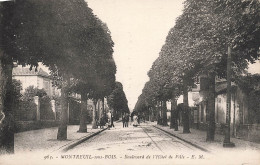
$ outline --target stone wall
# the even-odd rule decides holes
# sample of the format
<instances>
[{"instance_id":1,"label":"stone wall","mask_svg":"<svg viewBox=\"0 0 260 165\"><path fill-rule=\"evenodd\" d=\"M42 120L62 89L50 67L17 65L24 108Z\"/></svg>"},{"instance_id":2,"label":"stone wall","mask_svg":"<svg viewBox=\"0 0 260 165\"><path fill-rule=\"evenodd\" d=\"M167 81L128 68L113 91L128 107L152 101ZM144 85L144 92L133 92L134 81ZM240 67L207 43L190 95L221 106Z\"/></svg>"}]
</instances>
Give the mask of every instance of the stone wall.
<instances>
[{"instance_id":1,"label":"stone wall","mask_svg":"<svg viewBox=\"0 0 260 165\"><path fill-rule=\"evenodd\" d=\"M15 133L26 131L35 130L44 128L57 127L59 125L59 121L49 120L45 120L43 121L16 121L15 124Z\"/></svg>"},{"instance_id":2,"label":"stone wall","mask_svg":"<svg viewBox=\"0 0 260 165\"><path fill-rule=\"evenodd\" d=\"M236 137L239 138L244 139L246 140L255 142L260 143L260 124L242 124L244 125L239 125L237 128Z\"/></svg>"},{"instance_id":3,"label":"stone wall","mask_svg":"<svg viewBox=\"0 0 260 165\"><path fill-rule=\"evenodd\" d=\"M236 125L236 132L233 132L233 128L232 130L233 125L231 124L230 128L231 128L230 134L232 138L233 137L249 141L260 143L260 133L259 135L260 129L260 124L244 124ZM191 125L191 128L197 129L205 131L207 130L207 124L205 123L195 123ZM224 138L224 124L217 123L215 133L218 134L223 135Z\"/></svg>"}]
</instances>

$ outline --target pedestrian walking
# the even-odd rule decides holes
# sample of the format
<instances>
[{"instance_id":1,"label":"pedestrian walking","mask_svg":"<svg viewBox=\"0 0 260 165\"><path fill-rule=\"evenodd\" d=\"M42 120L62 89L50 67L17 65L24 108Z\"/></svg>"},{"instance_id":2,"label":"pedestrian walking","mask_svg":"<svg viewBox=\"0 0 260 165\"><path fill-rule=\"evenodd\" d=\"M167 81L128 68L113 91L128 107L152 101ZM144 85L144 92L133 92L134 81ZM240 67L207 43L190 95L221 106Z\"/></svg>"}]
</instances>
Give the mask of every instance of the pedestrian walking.
<instances>
[{"instance_id":1,"label":"pedestrian walking","mask_svg":"<svg viewBox=\"0 0 260 165\"><path fill-rule=\"evenodd\" d=\"M133 118L133 123L134 121L133 126L136 127L138 126L138 119L137 115L134 115Z\"/></svg>"},{"instance_id":2,"label":"pedestrian walking","mask_svg":"<svg viewBox=\"0 0 260 165\"><path fill-rule=\"evenodd\" d=\"M139 125L140 123L141 117L140 113L137 118L137 121Z\"/></svg>"},{"instance_id":3,"label":"pedestrian walking","mask_svg":"<svg viewBox=\"0 0 260 165\"><path fill-rule=\"evenodd\" d=\"M125 115L124 114L122 118L123 128L125 127L125 121L126 123L125 119Z\"/></svg>"},{"instance_id":4,"label":"pedestrian walking","mask_svg":"<svg viewBox=\"0 0 260 165\"><path fill-rule=\"evenodd\" d=\"M111 110L109 110L108 114L107 112L108 125L108 129L110 129L112 125L112 117Z\"/></svg>"},{"instance_id":5,"label":"pedestrian walking","mask_svg":"<svg viewBox=\"0 0 260 165\"><path fill-rule=\"evenodd\" d=\"M102 128L103 129L105 125L105 118L102 114L102 116L99 123L100 123L100 130Z\"/></svg>"},{"instance_id":6,"label":"pedestrian walking","mask_svg":"<svg viewBox=\"0 0 260 165\"><path fill-rule=\"evenodd\" d=\"M125 116L125 127L128 127L129 117L128 112Z\"/></svg>"},{"instance_id":7,"label":"pedestrian walking","mask_svg":"<svg viewBox=\"0 0 260 165\"><path fill-rule=\"evenodd\" d=\"M133 119L134 113L133 111L130 116L131 122L132 123L133 123Z\"/></svg>"},{"instance_id":8,"label":"pedestrian walking","mask_svg":"<svg viewBox=\"0 0 260 165\"><path fill-rule=\"evenodd\" d=\"M114 123L114 117L112 113L111 114L111 128L114 127L115 127L113 121Z\"/></svg>"}]
</instances>

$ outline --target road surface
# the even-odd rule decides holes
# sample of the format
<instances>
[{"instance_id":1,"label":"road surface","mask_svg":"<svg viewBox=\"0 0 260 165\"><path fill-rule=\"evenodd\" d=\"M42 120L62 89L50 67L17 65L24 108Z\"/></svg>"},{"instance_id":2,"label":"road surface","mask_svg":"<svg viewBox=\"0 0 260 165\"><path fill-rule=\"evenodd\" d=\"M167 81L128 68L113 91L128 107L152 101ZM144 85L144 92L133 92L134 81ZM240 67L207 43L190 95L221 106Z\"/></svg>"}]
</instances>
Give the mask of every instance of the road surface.
<instances>
[{"instance_id":1,"label":"road surface","mask_svg":"<svg viewBox=\"0 0 260 165\"><path fill-rule=\"evenodd\" d=\"M204 152L166 133L156 128L149 124L142 123L141 126L135 127L131 125L127 128L123 128L121 123L117 123L115 128L110 129L105 131L68 151L67 153L78 153L104 154L119 155L124 157L127 155L132 156L130 155L134 155L153 154L160 154L158 155L170 154L175 156L178 155L182 155L184 152L186 156L191 155L195 153L204 153Z\"/></svg>"}]
</instances>

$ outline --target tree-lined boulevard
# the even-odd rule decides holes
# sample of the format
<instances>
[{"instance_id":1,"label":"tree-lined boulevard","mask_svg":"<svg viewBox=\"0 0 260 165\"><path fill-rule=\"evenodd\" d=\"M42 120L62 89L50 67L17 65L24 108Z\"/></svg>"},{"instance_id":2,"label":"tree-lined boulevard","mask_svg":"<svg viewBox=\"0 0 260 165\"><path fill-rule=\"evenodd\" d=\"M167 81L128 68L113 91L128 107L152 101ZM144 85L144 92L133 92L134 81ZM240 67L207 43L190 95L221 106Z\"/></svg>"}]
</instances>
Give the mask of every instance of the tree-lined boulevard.
<instances>
[{"instance_id":1,"label":"tree-lined boulevard","mask_svg":"<svg viewBox=\"0 0 260 165\"><path fill-rule=\"evenodd\" d=\"M70 1L33 1L29 1L2 2L1 7L1 87L1 124L0 140L1 146L1 152L14 153L14 122L12 106L8 103L12 102L10 95L11 92L10 85L12 81L12 74L13 62L23 65L38 66L38 62L41 62L50 69L54 81L54 85L61 89L61 122L58 131L57 140L67 140L68 95L73 92L80 93L82 102L81 111L82 116L79 131L82 132L87 131L86 126L86 120L84 116L86 109L86 99L93 99L95 104L98 99L103 99L111 93L115 86L115 80L116 66L113 57L113 42L111 38L109 30L105 23L95 16L85 2L80 0ZM123 105L126 112L129 111L127 105ZM94 119L93 127L96 127Z\"/></svg>"},{"instance_id":2,"label":"tree-lined boulevard","mask_svg":"<svg viewBox=\"0 0 260 165\"><path fill-rule=\"evenodd\" d=\"M215 83L216 76L227 79L227 103L225 133L224 147L231 147L235 145L230 142L231 80L239 84L248 66L248 62L252 63L258 60L259 56L259 39L260 33L259 20L260 16L259 9L259 1L239 1L235 0L225 1L213 1L201 0L199 1L187 0L184 4L183 14L176 20L176 24L169 32L158 58L154 62L148 73L150 79L144 86L142 93L139 97L134 110L154 116L156 112L158 124L167 126L166 105L166 101L171 101L171 119L170 127L178 131L178 113L182 113L183 133L190 133L190 111L188 101L188 91L197 84L196 79L200 79L200 93L204 102L206 102L207 134L206 141L214 141L215 130L216 126L215 117L215 100L216 96L215 89ZM181 112L177 112L177 100L180 95L183 95L183 103ZM259 107L259 104L254 106Z\"/></svg>"},{"instance_id":3,"label":"tree-lined boulevard","mask_svg":"<svg viewBox=\"0 0 260 165\"><path fill-rule=\"evenodd\" d=\"M233 148L232 152L253 149L259 152L260 96L260 75L247 73L248 65L259 61L260 51L260 0L185 0L182 13L176 20L174 25L168 32L157 58L147 72L149 79L145 84L133 110L128 108L128 97L124 90L124 82L116 81L117 66L114 59L114 42L109 26L98 17L84 0L16 0L0 2L0 133L0 155L19 153L24 152L23 145L29 147L25 150L30 150L30 144L24 139L30 139L33 153L37 149L57 148L70 154L76 153L109 154L117 157L130 155L134 154L142 157L143 153L171 154L175 155L175 159L190 158L195 153L194 160L207 155L209 160L213 160L209 153L217 154L221 150L225 155L229 148ZM18 66L28 67L39 75L41 65L48 68L50 73L41 72L42 76L51 80L51 87L60 91L60 95L48 96L44 89L38 89L39 79L35 87L30 86L22 90L22 83L14 78L14 69ZM38 122L40 128L27 125L26 131L17 133L18 123L17 118L24 124ZM49 110L39 112L40 106L34 113L35 99L42 102L42 107ZM35 121L24 121L30 113L36 114ZM55 113L54 117L47 117L53 115L50 109L56 106L60 113ZM79 120L71 125L70 118L76 116ZM254 161L259 158L251 154L250 160ZM124 127L122 121L129 123L129 127ZM41 122L52 123L53 125L39 124ZM35 142L30 138L35 134ZM74 94L80 97L73 98ZM194 105L190 104L192 98Z\"/></svg>"},{"instance_id":4,"label":"tree-lined boulevard","mask_svg":"<svg viewBox=\"0 0 260 165\"><path fill-rule=\"evenodd\" d=\"M181 125L178 132L168 127L157 125L156 122L147 122L141 123L139 127L134 127L130 122L128 128L123 128L122 122L115 122L115 127L108 130L102 131L102 129L91 129L91 125L88 126L89 133L77 133L78 125L68 125L69 141L55 141L56 128L51 128L22 132L15 135L16 139L15 148L16 155L15 160L23 160L30 159L33 164L38 164L32 157L40 157L44 163L77 163L82 164L86 163L93 164L104 164L104 160L108 164L130 164L135 163L150 164L151 162L154 164L191 164L199 162L201 164L216 164L223 163L223 159L228 164L246 162L251 163L259 161L256 156L260 148L259 144L242 140L241 139L231 138L236 144L236 150L223 150L222 141L222 135L215 135L215 142L208 143L204 141L205 132L190 128L193 134L183 134ZM101 132L90 138L86 138L94 132ZM44 139L37 136L45 134ZM230 155L237 155L235 159ZM85 138L88 140L81 141ZM32 139L32 142L27 141ZM11 162L9 156L9 161L6 162ZM24 153L31 153L25 155Z\"/></svg>"}]
</instances>

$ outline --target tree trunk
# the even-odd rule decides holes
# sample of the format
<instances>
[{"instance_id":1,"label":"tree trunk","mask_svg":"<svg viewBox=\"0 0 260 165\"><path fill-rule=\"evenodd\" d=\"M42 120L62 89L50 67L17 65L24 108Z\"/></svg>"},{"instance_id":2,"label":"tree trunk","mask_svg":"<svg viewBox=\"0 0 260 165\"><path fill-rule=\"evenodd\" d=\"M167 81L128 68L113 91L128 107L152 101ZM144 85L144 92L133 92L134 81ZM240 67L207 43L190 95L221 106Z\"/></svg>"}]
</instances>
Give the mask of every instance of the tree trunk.
<instances>
[{"instance_id":1,"label":"tree trunk","mask_svg":"<svg viewBox=\"0 0 260 165\"><path fill-rule=\"evenodd\" d=\"M13 66L12 59L11 59L5 54L4 53L0 47L0 154L10 153L14 153L14 122L13 111L12 102L13 104L12 97L12 86L11 88L12 80L12 70Z\"/></svg>"},{"instance_id":2,"label":"tree trunk","mask_svg":"<svg viewBox=\"0 0 260 165\"><path fill-rule=\"evenodd\" d=\"M151 119L152 113L151 115L152 111L151 112L152 109L153 108L148 106L148 121L152 122L151 121L152 117Z\"/></svg>"},{"instance_id":3,"label":"tree trunk","mask_svg":"<svg viewBox=\"0 0 260 165\"><path fill-rule=\"evenodd\" d=\"M160 125L162 125L163 121L163 112L162 107L163 109L162 102L161 100L159 104L160 106Z\"/></svg>"},{"instance_id":4,"label":"tree trunk","mask_svg":"<svg viewBox=\"0 0 260 165\"><path fill-rule=\"evenodd\" d=\"M87 103L88 97L87 99L87 94L82 92L81 95L81 107L80 105L81 110L80 121L80 126L78 132L87 132L87 127L86 123L87 117Z\"/></svg>"},{"instance_id":5,"label":"tree trunk","mask_svg":"<svg viewBox=\"0 0 260 165\"><path fill-rule=\"evenodd\" d=\"M160 106L159 108L160 104L159 106L159 101L157 101L157 109L156 107L157 115L157 125L160 125Z\"/></svg>"},{"instance_id":6,"label":"tree trunk","mask_svg":"<svg viewBox=\"0 0 260 165\"><path fill-rule=\"evenodd\" d=\"M175 113L177 106L177 101L174 94L172 95L171 104L171 118L170 125L170 129L176 128L176 126L177 122L175 121L177 121L177 117L176 114L178 113ZM177 126L177 131L178 129L178 124Z\"/></svg>"},{"instance_id":7,"label":"tree trunk","mask_svg":"<svg viewBox=\"0 0 260 165\"><path fill-rule=\"evenodd\" d=\"M100 118L100 111L101 113L100 108L100 100L98 98L97 103L97 117L96 117L98 122L99 122ZM98 125L98 123L96 124Z\"/></svg>"},{"instance_id":8,"label":"tree trunk","mask_svg":"<svg viewBox=\"0 0 260 165\"><path fill-rule=\"evenodd\" d=\"M60 140L66 140L67 138L67 132L68 116L68 92L69 80L70 82L69 78L65 78L65 81L64 79L62 83L61 94L61 119L60 124L58 130L57 139Z\"/></svg>"},{"instance_id":9,"label":"tree trunk","mask_svg":"<svg viewBox=\"0 0 260 165\"><path fill-rule=\"evenodd\" d=\"M94 104L93 115L92 125L92 129L97 129L96 118L96 107L97 101L95 98L93 101Z\"/></svg>"},{"instance_id":10,"label":"tree trunk","mask_svg":"<svg viewBox=\"0 0 260 165\"><path fill-rule=\"evenodd\" d=\"M177 107L177 100L175 100L176 107L174 111L174 117L175 115L174 122L174 131L178 131L178 116L179 118L178 114L179 115Z\"/></svg>"},{"instance_id":11,"label":"tree trunk","mask_svg":"<svg viewBox=\"0 0 260 165\"><path fill-rule=\"evenodd\" d=\"M154 107L155 106L151 107L151 122L154 122Z\"/></svg>"},{"instance_id":12,"label":"tree trunk","mask_svg":"<svg viewBox=\"0 0 260 165\"><path fill-rule=\"evenodd\" d=\"M237 136L236 131L236 93L234 90L233 99L233 134L232 132L233 137L236 137Z\"/></svg>"},{"instance_id":13,"label":"tree trunk","mask_svg":"<svg viewBox=\"0 0 260 165\"><path fill-rule=\"evenodd\" d=\"M161 101L159 101L158 106L159 113L159 117L158 122L159 120L159 125L163 124L162 123L162 115L161 111L162 113L161 108Z\"/></svg>"},{"instance_id":14,"label":"tree trunk","mask_svg":"<svg viewBox=\"0 0 260 165\"><path fill-rule=\"evenodd\" d=\"M175 117L174 114L173 101L171 103L171 114L170 125L170 129L173 129L174 127L175 121L174 123L175 118L174 120Z\"/></svg>"},{"instance_id":15,"label":"tree trunk","mask_svg":"<svg viewBox=\"0 0 260 165\"><path fill-rule=\"evenodd\" d=\"M4 25L11 20L9 19L12 15L11 10L12 12L12 8L13 2L2 2L0 5L0 154L10 154L14 153L14 123L12 91L12 74L13 62L11 56L6 54L3 47L4 43L3 37L4 31Z\"/></svg>"},{"instance_id":16,"label":"tree trunk","mask_svg":"<svg viewBox=\"0 0 260 165\"><path fill-rule=\"evenodd\" d=\"M162 117L162 125L164 126L168 126L167 119L167 110L166 101L162 101L162 113L163 111L162 115L163 119Z\"/></svg>"},{"instance_id":17,"label":"tree trunk","mask_svg":"<svg viewBox=\"0 0 260 165\"><path fill-rule=\"evenodd\" d=\"M101 122L101 120L103 113L103 104L101 99L99 99L99 105L98 103L99 111L99 122Z\"/></svg>"},{"instance_id":18,"label":"tree trunk","mask_svg":"<svg viewBox=\"0 0 260 165\"><path fill-rule=\"evenodd\" d=\"M148 106L147 117L148 121L151 121L151 107Z\"/></svg>"},{"instance_id":19,"label":"tree trunk","mask_svg":"<svg viewBox=\"0 0 260 165\"><path fill-rule=\"evenodd\" d=\"M183 122L183 133L190 133L189 122L189 112L188 97L188 88L186 80L184 78L183 83L183 113L182 111L183 117L182 116Z\"/></svg>"},{"instance_id":20,"label":"tree trunk","mask_svg":"<svg viewBox=\"0 0 260 165\"><path fill-rule=\"evenodd\" d=\"M208 125L207 132L207 136L206 141L214 141L215 129L215 74L213 73L209 73L208 76L209 81L208 85L207 100L207 107L206 105L207 111L206 109L208 115L208 119L207 124Z\"/></svg>"},{"instance_id":21,"label":"tree trunk","mask_svg":"<svg viewBox=\"0 0 260 165\"><path fill-rule=\"evenodd\" d=\"M105 106L104 102L105 100L103 96L102 100L102 104L103 114L101 115L105 116L106 112L105 111Z\"/></svg>"}]
</instances>

